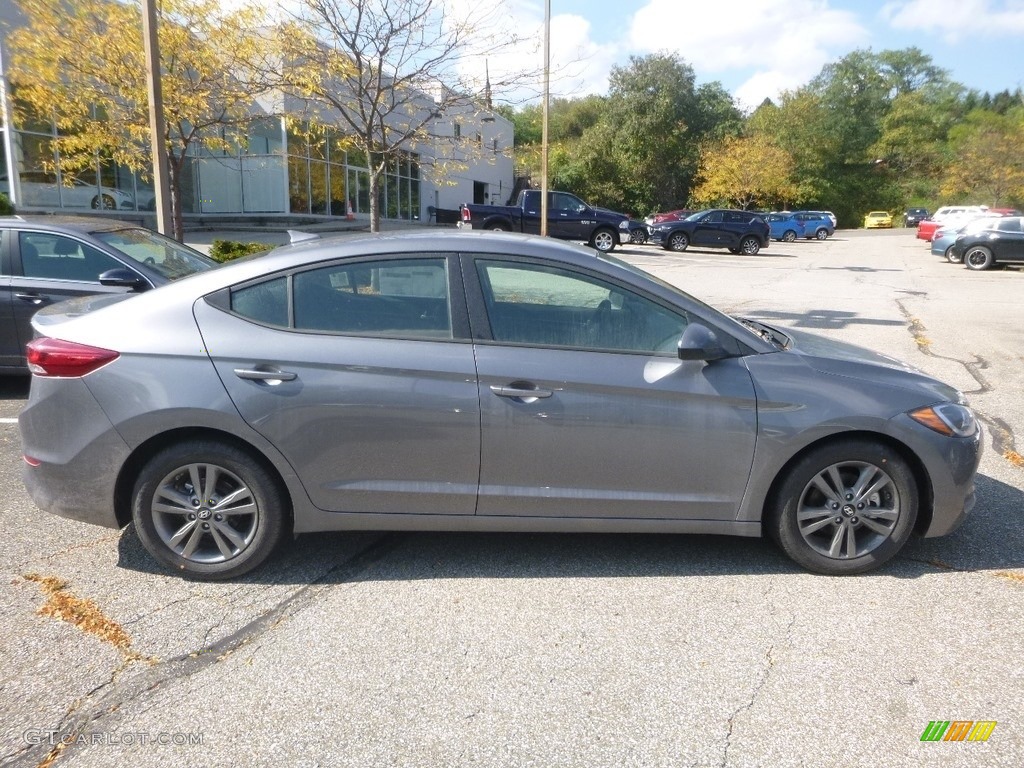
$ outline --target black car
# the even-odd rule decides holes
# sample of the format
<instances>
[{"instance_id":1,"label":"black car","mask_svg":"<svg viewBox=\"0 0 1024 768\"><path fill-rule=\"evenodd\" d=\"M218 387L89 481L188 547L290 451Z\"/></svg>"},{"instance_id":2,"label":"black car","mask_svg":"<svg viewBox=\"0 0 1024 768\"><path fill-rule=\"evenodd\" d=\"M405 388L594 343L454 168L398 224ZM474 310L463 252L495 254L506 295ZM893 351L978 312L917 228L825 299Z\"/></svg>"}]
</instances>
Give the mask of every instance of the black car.
<instances>
[{"instance_id":1,"label":"black car","mask_svg":"<svg viewBox=\"0 0 1024 768\"><path fill-rule=\"evenodd\" d=\"M179 278L217 266L217 262L177 242L138 225L109 219L78 217L16 217L0 217L0 355L0 373L28 373L24 345L32 339L31 318L43 306L78 296L108 293L141 292Z\"/></svg>"},{"instance_id":2,"label":"black car","mask_svg":"<svg viewBox=\"0 0 1024 768\"><path fill-rule=\"evenodd\" d=\"M770 240L770 227L762 216L748 211L720 209L713 209L695 213L682 220L653 225L650 229L649 242L671 251L684 251L689 246L727 248L733 253L757 254L761 248L767 247Z\"/></svg>"},{"instance_id":3,"label":"black car","mask_svg":"<svg viewBox=\"0 0 1024 768\"><path fill-rule=\"evenodd\" d=\"M915 227L923 220L928 218L930 214L927 209L918 207L916 208L910 208L906 210L903 217L904 225L906 227Z\"/></svg>"},{"instance_id":4,"label":"black car","mask_svg":"<svg viewBox=\"0 0 1024 768\"><path fill-rule=\"evenodd\" d=\"M987 269L996 264L1009 262L1024 263L1024 232L1021 225L1024 218L1016 216L991 219L985 228L977 229L969 228L957 237L950 249L952 261L962 261L968 269L979 271Z\"/></svg>"}]
</instances>

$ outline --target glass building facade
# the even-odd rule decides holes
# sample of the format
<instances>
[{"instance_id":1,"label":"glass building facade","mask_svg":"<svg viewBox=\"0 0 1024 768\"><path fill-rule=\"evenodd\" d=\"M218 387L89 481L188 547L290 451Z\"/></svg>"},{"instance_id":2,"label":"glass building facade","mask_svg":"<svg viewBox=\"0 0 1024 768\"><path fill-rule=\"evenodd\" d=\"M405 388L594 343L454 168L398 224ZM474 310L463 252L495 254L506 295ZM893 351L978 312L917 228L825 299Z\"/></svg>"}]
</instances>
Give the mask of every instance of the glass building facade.
<instances>
[{"instance_id":1,"label":"glass building facade","mask_svg":"<svg viewBox=\"0 0 1024 768\"><path fill-rule=\"evenodd\" d=\"M180 181L184 214L284 214L340 217L370 213L370 174L360 154L351 152L343 135L331 131L315 133L290 126L282 116L254 119L243 142L218 150L191 145L182 167ZM73 209L153 210L155 198L151 180L98 156L93 167L68 179L60 173L55 127L41 123L24 125L12 132L0 124L0 138L7 142L9 132L14 169L9 169L6 150L0 157L0 192L8 192L13 181L20 192L18 209L60 210ZM405 153L390 162L380 181L379 200L382 218L416 220L422 219L419 157L412 153Z\"/></svg>"}]
</instances>

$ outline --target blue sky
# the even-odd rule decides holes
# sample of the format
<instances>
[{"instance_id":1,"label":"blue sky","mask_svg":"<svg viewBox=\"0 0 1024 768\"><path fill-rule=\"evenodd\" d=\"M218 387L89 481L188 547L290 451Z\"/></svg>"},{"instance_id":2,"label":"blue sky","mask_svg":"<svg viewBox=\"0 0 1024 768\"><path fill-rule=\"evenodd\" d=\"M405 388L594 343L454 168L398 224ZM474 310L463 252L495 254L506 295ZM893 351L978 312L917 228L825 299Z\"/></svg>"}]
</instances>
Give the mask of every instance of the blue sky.
<instances>
[{"instance_id":1,"label":"blue sky","mask_svg":"<svg viewBox=\"0 0 1024 768\"><path fill-rule=\"evenodd\" d=\"M719 81L747 108L807 82L827 63L861 47L879 50L917 46L957 81L981 91L995 92L1024 86L1024 0L713 0L551 0L553 70L559 74L551 90L565 96L607 92L607 77L612 66L628 64L629 56L668 51L680 54L696 71L698 82ZM544 9L543 0L506 0L509 17L519 31L535 30L539 38ZM536 45L522 47L522 56L539 56Z\"/></svg>"}]
</instances>

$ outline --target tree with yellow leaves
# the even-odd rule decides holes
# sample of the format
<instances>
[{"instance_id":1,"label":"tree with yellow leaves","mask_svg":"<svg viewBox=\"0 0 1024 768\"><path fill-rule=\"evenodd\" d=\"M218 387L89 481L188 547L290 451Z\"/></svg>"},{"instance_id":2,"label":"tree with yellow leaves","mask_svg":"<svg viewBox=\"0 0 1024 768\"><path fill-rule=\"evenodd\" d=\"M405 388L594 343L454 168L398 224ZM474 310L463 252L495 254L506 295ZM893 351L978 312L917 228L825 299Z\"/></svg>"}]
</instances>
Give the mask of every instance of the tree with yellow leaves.
<instances>
[{"instance_id":1,"label":"tree with yellow leaves","mask_svg":"<svg viewBox=\"0 0 1024 768\"><path fill-rule=\"evenodd\" d=\"M793 180L794 164L792 156L767 135L757 134L747 137L731 137L702 149L699 174L701 181L693 194L694 201L701 204L729 204L744 209L757 205L783 207L797 197L797 187Z\"/></svg>"},{"instance_id":2,"label":"tree with yellow leaves","mask_svg":"<svg viewBox=\"0 0 1024 768\"><path fill-rule=\"evenodd\" d=\"M95 167L98 157L146 175L152 167L150 146L146 74L139 0L116 2L106 0L14 0L30 23L11 32L7 39L16 123L52 121L57 129L53 157L42 162L59 168L67 179ZM158 36L160 52L173 227L173 235L180 240L183 232L182 209L183 168L190 148L226 149L241 141L260 87L254 78L266 69L267 45L254 33L263 18L255 6L225 13L219 0L162 0L158 5Z\"/></svg>"}]
</instances>

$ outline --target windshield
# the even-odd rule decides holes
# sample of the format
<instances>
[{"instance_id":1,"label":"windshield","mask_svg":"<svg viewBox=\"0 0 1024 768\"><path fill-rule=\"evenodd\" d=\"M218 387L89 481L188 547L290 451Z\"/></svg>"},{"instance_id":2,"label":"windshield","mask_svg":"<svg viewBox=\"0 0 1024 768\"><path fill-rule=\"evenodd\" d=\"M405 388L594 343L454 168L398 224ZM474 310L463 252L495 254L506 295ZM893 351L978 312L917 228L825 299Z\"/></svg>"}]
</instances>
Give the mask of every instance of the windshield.
<instances>
[{"instance_id":1,"label":"windshield","mask_svg":"<svg viewBox=\"0 0 1024 768\"><path fill-rule=\"evenodd\" d=\"M701 218L707 211L699 211L686 217L685 221L695 221Z\"/></svg>"},{"instance_id":2,"label":"windshield","mask_svg":"<svg viewBox=\"0 0 1024 768\"><path fill-rule=\"evenodd\" d=\"M217 262L169 238L143 228L135 228L93 233L96 238L113 247L131 259L146 266L172 281L199 272L207 271L217 266Z\"/></svg>"}]
</instances>

